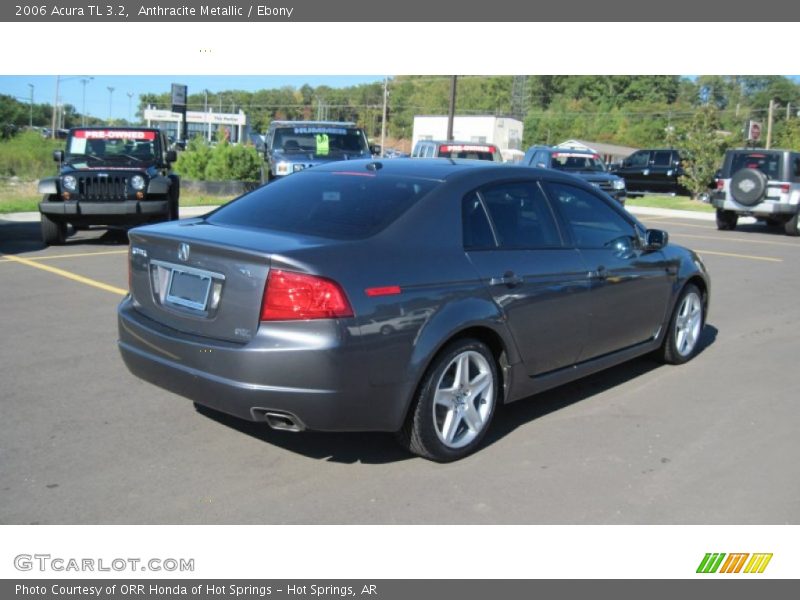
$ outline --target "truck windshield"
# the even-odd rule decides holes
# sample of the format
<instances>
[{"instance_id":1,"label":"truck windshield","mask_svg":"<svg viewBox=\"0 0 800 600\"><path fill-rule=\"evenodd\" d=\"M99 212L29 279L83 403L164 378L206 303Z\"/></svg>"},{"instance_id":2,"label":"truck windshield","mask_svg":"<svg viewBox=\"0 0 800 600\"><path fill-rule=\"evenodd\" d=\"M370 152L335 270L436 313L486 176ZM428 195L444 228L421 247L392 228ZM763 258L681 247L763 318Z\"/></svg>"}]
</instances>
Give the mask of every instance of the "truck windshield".
<instances>
[{"instance_id":1,"label":"truck windshield","mask_svg":"<svg viewBox=\"0 0 800 600\"><path fill-rule=\"evenodd\" d=\"M370 152L365 135L360 128L313 126L305 126L301 127L281 127L274 130L272 145L273 150L281 151L287 155L296 154L312 155L318 157L349 155L369 156Z\"/></svg>"},{"instance_id":2,"label":"truck windshield","mask_svg":"<svg viewBox=\"0 0 800 600\"><path fill-rule=\"evenodd\" d=\"M586 171L603 172L605 169L603 162L595 155L573 153L554 153L552 156L552 168L564 171Z\"/></svg>"},{"instance_id":3,"label":"truck windshield","mask_svg":"<svg viewBox=\"0 0 800 600\"><path fill-rule=\"evenodd\" d=\"M67 161L71 163L88 162L93 161L130 163L135 162L152 162L156 160L157 152L157 136L155 131L79 129L73 130L67 142Z\"/></svg>"}]
</instances>

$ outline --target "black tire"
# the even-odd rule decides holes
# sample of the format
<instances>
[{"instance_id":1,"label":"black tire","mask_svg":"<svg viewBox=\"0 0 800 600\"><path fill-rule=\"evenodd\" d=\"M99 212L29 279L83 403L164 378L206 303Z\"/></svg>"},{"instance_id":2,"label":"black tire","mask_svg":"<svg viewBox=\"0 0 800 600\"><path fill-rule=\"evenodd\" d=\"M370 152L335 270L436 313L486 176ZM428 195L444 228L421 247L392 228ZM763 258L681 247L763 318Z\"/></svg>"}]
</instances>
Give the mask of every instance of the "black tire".
<instances>
[{"instance_id":1,"label":"black tire","mask_svg":"<svg viewBox=\"0 0 800 600\"><path fill-rule=\"evenodd\" d=\"M727 231L731 231L736 228L738 221L738 214L732 211L721 209L717 209L716 214L716 223L718 230Z\"/></svg>"},{"instance_id":2,"label":"black tire","mask_svg":"<svg viewBox=\"0 0 800 600\"><path fill-rule=\"evenodd\" d=\"M48 246L55 245L62 245L65 243L67 235L67 224L63 222L59 222L52 219L42 212L40 221L41 227L41 235L43 243Z\"/></svg>"},{"instance_id":3,"label":"black tire","mask_svg":"<svg viewBox=\"0 0 800 600\"><path fill-rule=\"evenodd\" d=\"M676 365L686 363L698 353L700 337L705 323L705 305L702 294L696 285L688 284L683 289L675 305L669 321L667 332L661 347L657 352L658 358L665 363ZM687 310L687 302L693 306L696 301L699 308L699 323L694 334L694 340L689 348L683 346L685 339L679 334L679 320L683 319L685 314L691 313L691 309ZM690 326L688 320L683 320L687 325L688 330Z\"/></svg>"},{"instance_id":4,"label":"black tire","mask_svg":"<svg viewBox=\"0 0 800 600\"><path fill-rule=\"evenodd\" d=\"M449 462L463 458L476 450L481 443L489 427L499 399L500 385L496 360L488 347L480 341L468 337L454 341L441 350L423 377L403 428L398 434L399 442L412 453L439 462ZM473 396L468 392L470 386L459 387L455 380L460 368L456 363L461 360L467 361L466 381L481 390ZM434 401L437 390L446 392L451 389L455 390L452 407L448 409ZM442 430L453 421L451 443L444 442L445 434ZM476 418L480 425L473 428L467 422ZM487 375L491 376L491 382L481 378Z\"/></svg>"},{"instance_id":5,"label":"black tire","mask_svg":"<svg viewBox=\"0 0 800 600\"><path fill-rule=\"evenodd\" d=\"M168 220L173 221L179 219L179 208L180 186L180 181L178 177L170 176L171 183L168 195L169 205Z\"/></svg>"},{"instance_id":6,"label":"black tire","mask_svg":"<svg viewBox=\"0 0 800 600\"><path fill-rule=\"evenodd\" d=\"M800 236L800 213L796 213L793 217L784 223L784 228L785 234L791 236L795 237Z\"/></svg>"}]
</instances>

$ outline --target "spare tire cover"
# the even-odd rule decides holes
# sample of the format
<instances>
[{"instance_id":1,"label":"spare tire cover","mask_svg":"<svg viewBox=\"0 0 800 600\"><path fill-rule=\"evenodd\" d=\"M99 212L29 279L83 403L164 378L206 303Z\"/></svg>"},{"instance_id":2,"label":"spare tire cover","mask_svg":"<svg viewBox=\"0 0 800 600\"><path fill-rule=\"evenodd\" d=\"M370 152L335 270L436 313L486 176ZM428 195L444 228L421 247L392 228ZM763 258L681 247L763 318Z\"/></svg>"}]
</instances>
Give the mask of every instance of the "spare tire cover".
<instances>
[{"instance_id":1,"label":"spare tire cover","mask_svg":"<svg viewBox=\"0 0 800 600\"><path fill-rule=\"evenodd\" d=\"M759 203L764 197L766 192L768 179L766 175L757 169L746 168L740 170L733 175L730 186L730 192L734 199L739 203L745 206L752 206Z\"/></svg>"}]
</instances>

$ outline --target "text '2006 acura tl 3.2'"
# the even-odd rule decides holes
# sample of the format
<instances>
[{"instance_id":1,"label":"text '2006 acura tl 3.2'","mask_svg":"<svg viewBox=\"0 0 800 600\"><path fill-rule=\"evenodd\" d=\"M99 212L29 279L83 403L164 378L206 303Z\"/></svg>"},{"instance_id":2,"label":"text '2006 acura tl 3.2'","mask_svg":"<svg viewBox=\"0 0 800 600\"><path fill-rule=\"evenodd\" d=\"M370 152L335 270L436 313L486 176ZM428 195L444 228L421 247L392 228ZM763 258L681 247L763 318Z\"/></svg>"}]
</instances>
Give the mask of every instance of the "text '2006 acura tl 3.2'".
<instances>
[{"instance_id":1,"label":"text '2006 acura tl 3.2'","mask_svg":"<svg viewBox=\"0 0 800 600\"><path fill-rule=\"evenodd\" d=\"M457 460L479 447L497 407L650 352L675 365L696 355L709 303L709 279L701 259L692 251L669 243L666 231L647 229L607 195L577 178L551 170L452 160L361 160L320 166L261 187L203 217L136 228L130 232L130 293L118 307L119 347L129 369L139 377L216 410L284 430L392 431L411 452L439 461Z\"/></svg>"}]
</instances>

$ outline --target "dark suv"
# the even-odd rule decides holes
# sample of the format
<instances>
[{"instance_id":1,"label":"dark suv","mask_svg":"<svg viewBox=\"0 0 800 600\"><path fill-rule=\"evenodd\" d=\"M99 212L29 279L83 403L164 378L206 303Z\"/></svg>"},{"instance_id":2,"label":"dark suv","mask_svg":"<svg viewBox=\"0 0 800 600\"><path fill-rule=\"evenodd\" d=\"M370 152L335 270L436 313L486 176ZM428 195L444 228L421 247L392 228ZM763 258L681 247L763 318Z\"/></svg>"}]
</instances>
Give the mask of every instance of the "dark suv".
<instances>
[{"instance_id":1,"label":"dark suv","mask_svg":"<svg viewBox=\"0 0 800 600\"><path fill-rule=\"evenodd\" d=\"M520 165L550 169L554 169L574 175L600 189L624 205L626 197L626 187L625 182L622 178L607 172L605 166L596 153L590 151L569 149L545 146L532 146L526 153Z\"/></svg>"},{"instance_id":2,"label":"dark suv","mask_svg":"<svg viewBox=\"0 0 800 600\"><path fill-rule=\"evenodd\" d=\"M734 230L740 215L753 216L772 225L783 226L787 235L800 236L799 222L800 208L800 152L786 150L737 149L727 151L717 178L717 189L712 193L711 202L717 210L716 216L717 226L720 230Z\"/></svg>"},{"instance_id":3,"label":"dark suv","mask_svg":"<svg viewBox=\"0 0 800 600\"><path fill-rule=\"evenodd\" d=\"M42 239L47 246L63 244L67 236L68 223L76 229L97 225L129 227L145 223L178 219L180 178L169 170L176 157L175 151L167 150L167 140L162 130L147 128L76 128L69 131L65 151L55 151L53 157L59 164L59 176L40 180L37 189L44 196L40 206Z\"/></svg>"},{"instance_id":4,"label":"dark suv","mask_svg":"<svg viewBox=\"0 0 800 600\"><path fill-rule=\"evenodd\" d=\"M674 149L647 149L637 151L623 160L622 164L612 170L617 175L624 178L628 191L644 193L649 192L689 195L689 191L679 183L679 177L684 174L682 166L682 157L679 151Z\"/></svg>"},{"instance_id":5,"label":"dark suv","mask_svg":"<svg viewBox=\"0 0 800 600\"><path fill-rule=\"evenodd\" d=\"M364 130L350 122L316 121L272 121L265 136L264 149L267 169L266 180L272 180L321 164L343 160L369 158L373 156Z\"/></svg>"}]
</instances>

